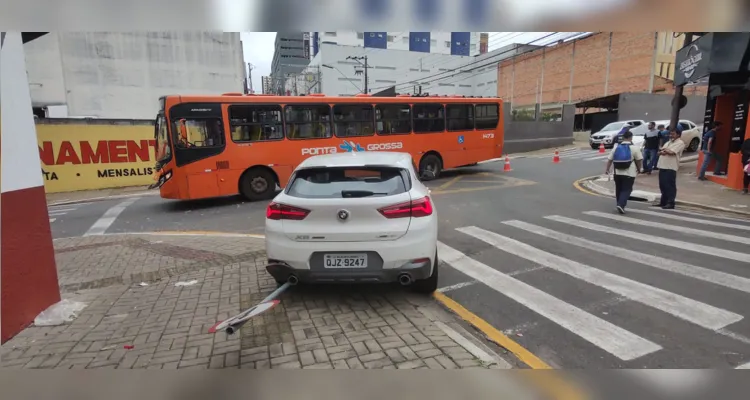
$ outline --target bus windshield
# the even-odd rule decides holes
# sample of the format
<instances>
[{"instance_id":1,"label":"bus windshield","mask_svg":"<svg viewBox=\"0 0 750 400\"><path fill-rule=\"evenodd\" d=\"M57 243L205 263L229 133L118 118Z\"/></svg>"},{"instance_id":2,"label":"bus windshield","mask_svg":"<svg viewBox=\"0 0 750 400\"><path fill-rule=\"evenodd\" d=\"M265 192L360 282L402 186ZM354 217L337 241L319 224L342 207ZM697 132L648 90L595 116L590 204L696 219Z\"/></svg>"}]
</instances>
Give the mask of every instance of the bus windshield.
<instances>
[{"instance_id":1,"label":"bus windshield","mask_svg":"<svg viewBox=\"0 0 750 400\"><path fill-rule=\"evenodd\" d=\"M160 163L169 159L171 155L171 149L169 144L166 120L163 114L159 114L156 119L155 124L155 137L156 145L155 154L157 162Z\"/></svg>"}]
</instances>

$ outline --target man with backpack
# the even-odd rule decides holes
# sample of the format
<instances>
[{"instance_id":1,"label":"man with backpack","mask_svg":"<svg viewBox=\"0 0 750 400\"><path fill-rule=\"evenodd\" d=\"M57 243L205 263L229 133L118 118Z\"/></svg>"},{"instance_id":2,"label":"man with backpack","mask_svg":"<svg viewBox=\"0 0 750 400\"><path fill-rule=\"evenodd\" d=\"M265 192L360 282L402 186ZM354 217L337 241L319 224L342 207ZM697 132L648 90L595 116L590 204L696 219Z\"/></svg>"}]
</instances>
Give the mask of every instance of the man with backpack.
<instances>
[{"instance_id":1,"label":"man with backpack","mask_svg":"<svg viewBox=\"0 0 750 400\"><path fill-rule=\"evenodd\" d=\"M614 165L615 194L617 205L617 211L621 214L625 214L625 208L628 200L632 192L635 179L642 167L643 156L640 151L631 151L633 134L631 131L627 131L623 134L622 143L616 144L608 156L605 173L609 175L611 167Z\"/></svg>"}]
</instances>

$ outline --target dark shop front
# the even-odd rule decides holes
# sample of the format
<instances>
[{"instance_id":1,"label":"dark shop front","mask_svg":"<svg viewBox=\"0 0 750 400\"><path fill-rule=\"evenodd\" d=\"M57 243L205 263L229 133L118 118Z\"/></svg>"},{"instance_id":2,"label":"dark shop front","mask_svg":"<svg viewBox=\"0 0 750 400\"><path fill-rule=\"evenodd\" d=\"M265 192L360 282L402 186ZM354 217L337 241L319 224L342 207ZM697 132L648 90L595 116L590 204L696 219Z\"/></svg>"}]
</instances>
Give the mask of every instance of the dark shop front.
<instances>
[{"instance_id":1,"label":"dark shop front","mask_svg":"<svg viewBox=\"0 0 750 400\"><path fill-rule=\"evenodd\" d=\"M706 103L704 119L704 133L714 121L720 121L725 125L714 140L714 148L719 157L711 160L708 171L714 171L714 163L719 162L721 171L727 175L714 175L708 172L705 176L712 181L734 189L742 189L743 168L739 152L742 142L750 137L750 131L747 126L748 122L748 100L750 96L750 72L747 67L750 62L750 33L707 33L678 51L676 57L675 86L707 80L709 88ZM703 154L699 154L698 169L703 161Z\"/></svg>"}]
</instances>

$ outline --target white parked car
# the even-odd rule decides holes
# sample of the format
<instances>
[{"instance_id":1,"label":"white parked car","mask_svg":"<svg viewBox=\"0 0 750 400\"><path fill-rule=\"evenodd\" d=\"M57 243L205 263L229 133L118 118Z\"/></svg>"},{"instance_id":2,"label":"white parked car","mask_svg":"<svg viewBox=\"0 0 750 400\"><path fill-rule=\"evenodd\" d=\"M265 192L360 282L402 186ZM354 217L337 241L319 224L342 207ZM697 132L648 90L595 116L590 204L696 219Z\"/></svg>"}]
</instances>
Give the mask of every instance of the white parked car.
<instances>
[{"instance_id":1,"label":"white parked car","mask_svg":"<svg viewBox=\"0 0 750 400\"><path fill-rule=\"evenodd\" d=\"M277 282L305 283L344 282L396 282L424 293L432 293L437 289L438 271L437 244L438 220L429 189L420 182L411 156L407 153L389 152L350 152L309 157L297 167L285 189L267 206L265 230L268 271Z\"/></svg>"},{"instance_id":2,"label":"white parked car","mask_svg":"<svg viewBox=\"0 0 750 400\"><path fill-rule=\"evenodd\" d=\"M605 148L612 148L617 142L617 135L626 125L631 127L631 131L636 128L637 128L646 124L643 120L627 120L623 121L619 121L608 124L598 131L590 135L589 143L592 149L598 149L603 142Z\"/></svg>"},{"instance_id":3,"label":"white parked car","mask_svg":"<svg viewBox=\"0 0 750 400\"><path fill-rule=\"evenodd\" d=\"M699 148L702 136L702 126L697 125L691 121L682 119L678 121L682 128L682 133L681 138L685 144L685 152L696 152ZM645 132L648 130L647 125L631 130L634 134L633 143L637 146L641 147L645 139ZM654 122L657 127L660 125L669 126L670 122L669 120L658 120Z\"/></svg>"}]
</instances>

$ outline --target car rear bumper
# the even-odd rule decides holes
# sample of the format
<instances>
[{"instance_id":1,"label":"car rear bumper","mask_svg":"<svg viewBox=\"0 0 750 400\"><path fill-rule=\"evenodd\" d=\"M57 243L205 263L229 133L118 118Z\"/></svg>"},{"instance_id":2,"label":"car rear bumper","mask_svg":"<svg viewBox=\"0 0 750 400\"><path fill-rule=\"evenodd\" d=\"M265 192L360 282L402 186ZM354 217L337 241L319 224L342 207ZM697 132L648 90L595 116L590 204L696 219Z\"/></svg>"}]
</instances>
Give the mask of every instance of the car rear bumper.
<instances>
[{"instance_id":1,"label":"car rear bumper","mask_svg":"<svg viewBox=\"0 0 750 400\"><path fill-rule=\"evenodd\" d=\"M290 240L282 231L274 229L278 224L266 224L266 250L269 263L267 270L277 281L285 281L293 274L301 283L328 282L395 282L404 272L414 280L426 279L431 276L437 250L437 218L412 221L409 231L402 237L396 240L386 241L344 242L307 242ZM368 264L366 268L325 268L323 264L323 255L340 253L363 253L367 254Z\"/></svg>"}]
</instances>

